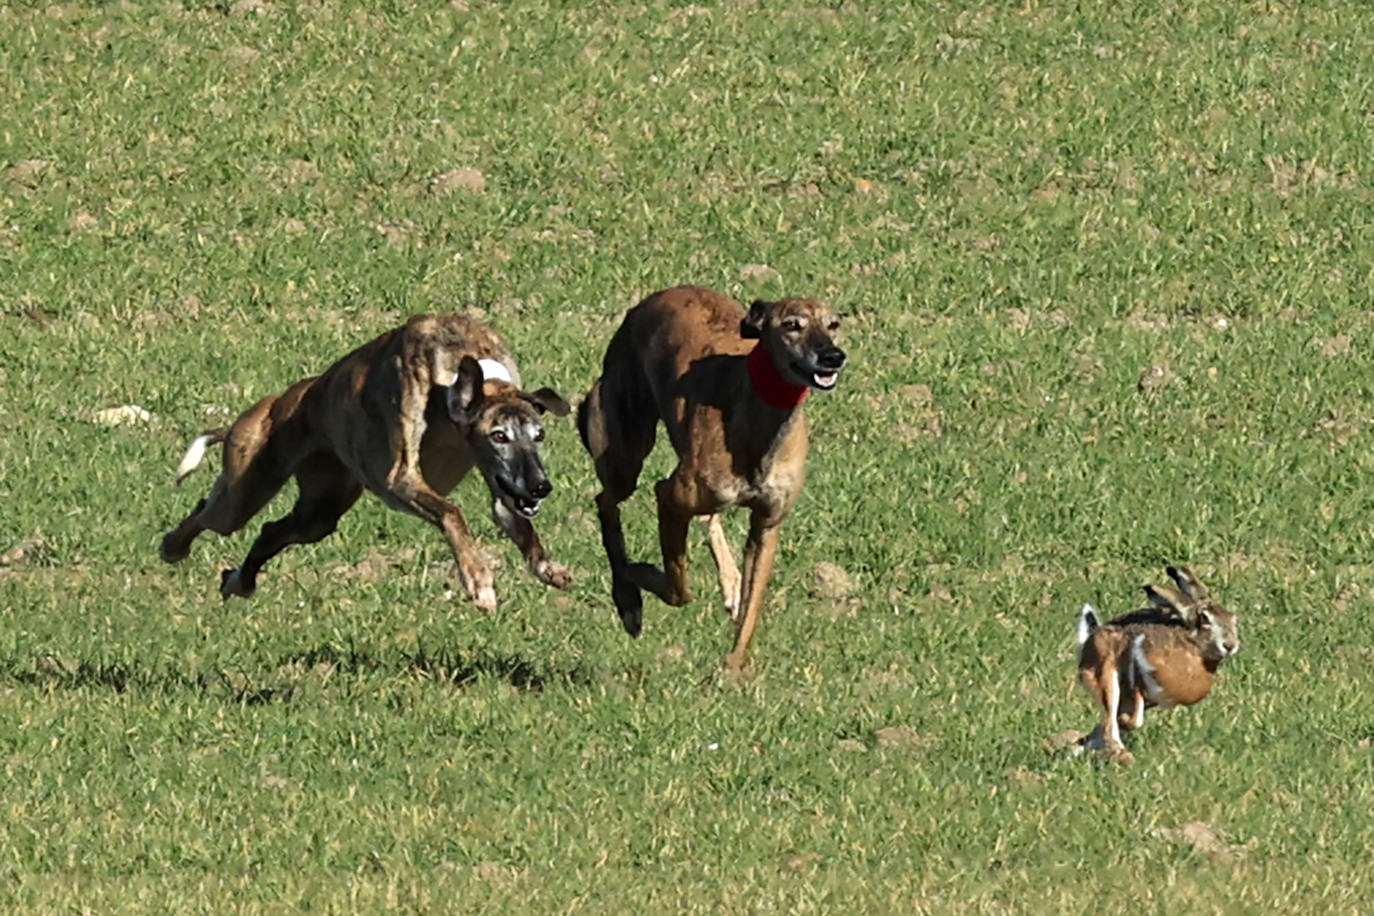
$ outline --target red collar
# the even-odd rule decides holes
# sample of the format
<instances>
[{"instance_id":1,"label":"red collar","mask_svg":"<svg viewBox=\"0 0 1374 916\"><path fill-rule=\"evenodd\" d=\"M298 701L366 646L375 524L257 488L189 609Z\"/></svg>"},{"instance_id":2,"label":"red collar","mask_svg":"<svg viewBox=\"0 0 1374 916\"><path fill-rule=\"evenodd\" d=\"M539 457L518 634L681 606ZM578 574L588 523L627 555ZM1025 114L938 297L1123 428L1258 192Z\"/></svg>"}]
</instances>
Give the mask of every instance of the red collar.
<instances>
[{"instance_id":1,"label":"red collar","mask_svg":"<svg viewBox=\"0 0 1374 916\"><path fill-rule=\"evenodd\" d=\"M781 410L790 410L800 406L809 393L809 385L795 385L784 379L760 341L746 358L747 368L754 390L765 403L774 408Z\"/></svg>"}]
</instances>

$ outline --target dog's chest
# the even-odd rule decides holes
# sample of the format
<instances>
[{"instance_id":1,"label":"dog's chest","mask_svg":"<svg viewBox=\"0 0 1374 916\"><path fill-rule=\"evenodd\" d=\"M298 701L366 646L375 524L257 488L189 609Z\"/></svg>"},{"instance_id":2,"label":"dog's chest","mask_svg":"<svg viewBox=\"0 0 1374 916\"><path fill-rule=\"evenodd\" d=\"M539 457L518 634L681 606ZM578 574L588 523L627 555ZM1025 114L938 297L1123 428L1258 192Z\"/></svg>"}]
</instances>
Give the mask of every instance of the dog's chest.
<instances>
[{"instance_id":1,"label":"dog's chest","mask_svg":"<svg viewBox=\"0 0 1374 916\"><path fill-rule=\"evenodd\" d=\"M772 461L754 468L736 468L719 461L697 469L697 492L703 497L701 510L713 512L738 505L782 512L791 507L804 482L804 467L801 462L791 461L784 462Z\"/></svg>"},{"instance_id":2,"label":"dog's chest","mask_svg":"<svg viewBox=\"0 0 1374 916\"><path fill-rule=\"evenodd\" d=\"M454 425L448 422L441 421L428 423L421 441L421 471L425 481L437 492L446 495L451 492L472 467L474 458L471 448Z\"/></svg>"}]
</instances>

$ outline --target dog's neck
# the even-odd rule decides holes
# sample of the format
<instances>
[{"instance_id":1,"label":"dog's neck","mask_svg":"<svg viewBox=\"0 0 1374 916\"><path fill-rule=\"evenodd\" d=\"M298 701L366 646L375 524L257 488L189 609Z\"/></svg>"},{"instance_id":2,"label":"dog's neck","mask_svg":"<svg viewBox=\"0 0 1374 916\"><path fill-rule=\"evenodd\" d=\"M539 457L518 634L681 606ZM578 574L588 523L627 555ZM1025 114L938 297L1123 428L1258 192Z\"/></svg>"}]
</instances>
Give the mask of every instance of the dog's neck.
<instances>
[{"instance_id":1,"label":"dog's neck","mask_svg":"<svg viewBox=\"0 0 1374 916\"><path fill-rule=\"evenodd\" d=\"M748 374L754 391L764 403L775 409L789 411L799 407L805 400L810 390L808 386L793 384L783 377L772 360L762 342L755 346L746 359Z\"/></svg>"}]
</instances>

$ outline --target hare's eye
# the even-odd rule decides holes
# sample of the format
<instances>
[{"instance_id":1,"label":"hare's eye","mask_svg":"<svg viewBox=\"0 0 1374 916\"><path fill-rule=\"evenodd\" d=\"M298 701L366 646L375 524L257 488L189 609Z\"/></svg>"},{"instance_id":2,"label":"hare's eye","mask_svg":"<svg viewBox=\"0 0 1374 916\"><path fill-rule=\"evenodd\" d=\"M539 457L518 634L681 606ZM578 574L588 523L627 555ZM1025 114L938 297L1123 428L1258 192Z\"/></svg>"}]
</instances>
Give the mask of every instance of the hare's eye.
<instances>
[{"instance_id":1,"label":"hare's eye","mask_svg":"<svg viewBox=\"0 0 1374 916\"><path fill-rule=\"evenodd\" d=\"M497 444L508 444L510 440L508 434L503 430L498 429L493 432L490 437L493 442Z\"/></svg>"}]
</instances>

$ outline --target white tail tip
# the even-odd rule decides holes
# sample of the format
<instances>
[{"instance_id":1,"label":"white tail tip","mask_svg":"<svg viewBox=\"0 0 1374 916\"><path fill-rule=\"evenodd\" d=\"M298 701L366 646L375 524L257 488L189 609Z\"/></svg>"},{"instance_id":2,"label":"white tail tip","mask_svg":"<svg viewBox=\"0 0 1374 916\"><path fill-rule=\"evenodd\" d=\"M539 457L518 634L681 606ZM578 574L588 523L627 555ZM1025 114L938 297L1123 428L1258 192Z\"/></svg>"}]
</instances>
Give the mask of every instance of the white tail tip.
<instances>
[{"instance_id":1,"label":"white tail tip","mask_svg":"<svg viewBox=\"0 0 1374 916\"><path fill-rule=\"evenodd\" d=\"M178 485L198 467L203 460L209 444L216 439L216 435L212 433L206 433L196 438L189 446L177 468L175 481Z\"/></svg>"},{"instance_id":2,"label":"white tail tip","mask_svg":"<svg viewBox=\"0 0 1374 916\"><path fill-rule=\"evenodd\" d=\"M1089 603L1084 603L1080 610L1076 633L1077 643L1081 647L1087 642L1093 631L1099 627L1099 618L1097 609Z\"/></svg>"}]
</instances>

